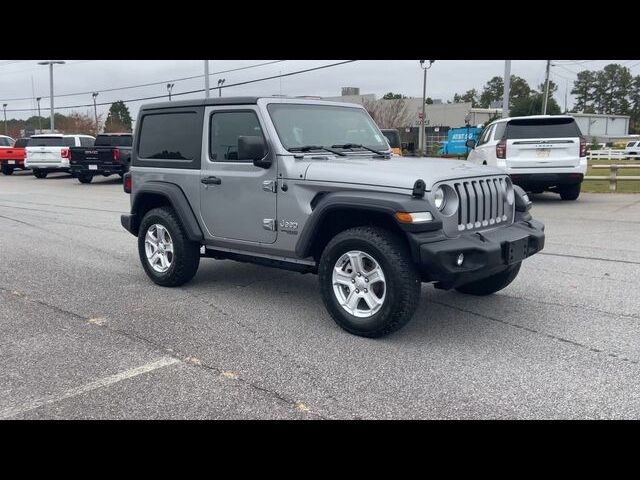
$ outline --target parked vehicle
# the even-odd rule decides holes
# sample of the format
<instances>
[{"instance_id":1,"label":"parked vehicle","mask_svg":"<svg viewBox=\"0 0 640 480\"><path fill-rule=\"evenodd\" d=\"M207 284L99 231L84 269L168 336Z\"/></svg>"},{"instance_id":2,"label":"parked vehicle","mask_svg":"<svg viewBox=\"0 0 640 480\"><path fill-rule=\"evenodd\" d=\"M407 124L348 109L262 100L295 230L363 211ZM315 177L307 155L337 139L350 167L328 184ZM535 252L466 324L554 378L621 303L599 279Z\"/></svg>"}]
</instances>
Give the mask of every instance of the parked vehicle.
<instances>
[{"instance_id":1,"label":"parked vehicle","mask_svg":"<svg viewBox=\"0 0 640 480\"><path fill-rule=\"evenodd\" d=\"M573 117L542 115L499 119L486 126L477 141L469 140L467 145L474 150L469 153L468 160L478 165L496 166L506 170L515 184L533 193L548 191L559 193L563 200L576 200L579 196L582 182L587 169L586 143Z\"/></svg>"},{"instance_id":2,"label":"parked vehicle","mask_svg":"<svg viewBox=\"0 0 640 480\"><path fill-rule=\"evenodd\" d=\"M640 156L640 141L634 141L627 143L627 144L625 148L625 154L630 157Z\"/></svg>"},{"instance_id":3,"label":"parked vehicle","mask_svg":"<svg viewBox=\"0 0 640 480\"><path fill-rule=\"evenodd\" d=\"M122 177L129 169L132 141L132 133L110 133L97 135L93 146L88 148L84 147L70 147L70 166L72 174L82 183L90 183L95 175L102 175L106 177L116 173Z\"/></svg>"},{"instance_id":4,"label":"parked vehicle","mask_svg":"<svg viewBox=\"0 0 640 480\"><path fill-rule=\"evenodd\" d=\"M70 164L69 160L71 147L92 147L95 140L93 136L85 135L43 134L30 137L26 147L25 166L33 170L34 175L38 178L46 178L49 173L54 172L70 172Z\"/></svg>"},{"instance_id":5,"label":"parked vehicle","mask_svg":"<svg viewBox=\"0 0 640 480\"><path fill-rule=\"evenodd\" d=\"M121 217L122 226L138 238L138 253L145 272L158 285L173 287L189 281L197 271L201 256L219 259L229 259L318 274L322 298L329 313L342 328L359 336L378 337L399 329L413 316L421 295L421 282L434 282L437 288L454 289L471 295L487 295L503 289L516 278L522 261L544 248L544 225L529 214L531 204L523 190L514 186L502 169L476 166L457 160L391 157L389 146L362 105L290 98L229 97L159 103L143 106L138 115L130 172L124 176L124 191L131 193L131 213Z\"/></svg>"},{"instance_id":6,"label":"parked vehicle","mask_svg":"<svg viewBox=\"0 0 640 480\"><path fill-rule=\"evenodd\" d=\"M400 134L397 129L381 129L382 134L384 135L388 142L394 155L402 155L402 147Z\"/></svg>"},{"instance_id":7,"label":"parked vehicle","mask_svg":"<svg viewBox=\"0 0 640 480\"><path fill-rule=\"evenodd\" d=\"M15 169L27 170L24 164L25 152L25 147L28 141L28 138L21 138L16 140L10 147L2 146L0 148L0 169L4 175L11 175Z\"/></svg>"}]
</instances>

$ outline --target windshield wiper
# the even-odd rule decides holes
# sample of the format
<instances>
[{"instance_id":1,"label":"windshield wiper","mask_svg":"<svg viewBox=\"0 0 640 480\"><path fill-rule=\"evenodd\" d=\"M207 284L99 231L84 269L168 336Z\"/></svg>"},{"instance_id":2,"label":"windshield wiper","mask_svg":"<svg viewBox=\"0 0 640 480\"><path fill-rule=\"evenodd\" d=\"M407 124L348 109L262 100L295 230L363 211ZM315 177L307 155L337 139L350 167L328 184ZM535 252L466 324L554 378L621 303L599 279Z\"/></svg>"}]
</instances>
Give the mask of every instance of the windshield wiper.
<instances>
[{"instance_id":1,"label":"windshield wiper","mask_svg":"<svg viewBox=\"0 0 640 480\"><path fill-rule=\"evenodd\" d=\"M357 148L361 148L372 152L377 154L381 156L388 156L388 153L383 152L360 144L346 143L348 144L338 145L332 145L332 148L352 149Z\"/></svg>"},{"instance_id":2,"label":"windshield wiper","mask_svg":"<svg viewBox=\"0 0 640 480\"><path fill-rule=\"evenodd\" d=\"M346 156L346 154L333 149L328 147L311 145L310 145L305 146L288 148L288 150L292 152L295 151L304 152L308 152L312 150L325 150L340 156Z\"/></svg>"}]
</instances>

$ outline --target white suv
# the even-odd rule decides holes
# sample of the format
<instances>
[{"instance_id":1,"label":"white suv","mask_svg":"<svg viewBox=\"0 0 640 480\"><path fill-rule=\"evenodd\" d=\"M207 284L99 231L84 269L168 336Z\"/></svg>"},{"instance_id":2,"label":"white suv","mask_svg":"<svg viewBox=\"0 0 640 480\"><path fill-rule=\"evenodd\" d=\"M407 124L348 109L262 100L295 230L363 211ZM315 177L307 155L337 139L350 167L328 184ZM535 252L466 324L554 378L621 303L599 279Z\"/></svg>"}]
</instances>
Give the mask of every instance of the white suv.
<instances>
[{"instance_id":1,"label":"white suv","mask_svg":"<svg viewBox=\"0 0 640 480\"><path fill-rule=\"evenodd\" d=\"M94 145L95 137L86 135L42 134L31 136L26 146L25 167L33 170L34 175L38 178L46 178L47 174L55 171L62 172L70 172L70 147L91 147Z\"/></svg>"},{"instance_id":2,"label":"white suv","mask_svg":"<svg viewBox=\"0 0 640 480\"><path fill-rule=\"evenodd\" d=\"M586 143L573 117L541 115L535 116L505 118L489 123L481 133L477 141L469 140L466 145L472 149L467 159L475 164L502 167L511 177L513 182L528 191L535 193L549 191L560 193L562 200L574 200L578 198L582 182L587 170Z\"/></svg>"},{"instance_id":3,"label":"white suv","mask_svg":"<svg viewBox=\"0 0 640 480\"><path fill-rule=\"evenodd\" d=\"M625 150L625 154L630 157L640 157L640 141L632 141L627 144Z\"/></svg>"}]
</instances>

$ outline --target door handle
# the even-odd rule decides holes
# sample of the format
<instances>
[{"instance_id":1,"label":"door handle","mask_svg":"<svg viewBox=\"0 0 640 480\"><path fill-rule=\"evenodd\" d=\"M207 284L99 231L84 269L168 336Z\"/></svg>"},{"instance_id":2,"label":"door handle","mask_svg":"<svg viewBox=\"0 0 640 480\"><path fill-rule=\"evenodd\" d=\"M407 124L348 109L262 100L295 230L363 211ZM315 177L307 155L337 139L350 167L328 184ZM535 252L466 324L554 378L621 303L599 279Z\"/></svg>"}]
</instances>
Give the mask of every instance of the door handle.
<instances>
[{"instance_id":1,"label":"door handle","mask_svg":"<svg viewBox=\"0 0 640 480\"><path fill-rule=\"evenodd\" d=\"M217 177L213 176L209 176L201 179L201 183L205 184L206 185L220 185L221 183L221 179Z\"/></svg>"}]
</instances>

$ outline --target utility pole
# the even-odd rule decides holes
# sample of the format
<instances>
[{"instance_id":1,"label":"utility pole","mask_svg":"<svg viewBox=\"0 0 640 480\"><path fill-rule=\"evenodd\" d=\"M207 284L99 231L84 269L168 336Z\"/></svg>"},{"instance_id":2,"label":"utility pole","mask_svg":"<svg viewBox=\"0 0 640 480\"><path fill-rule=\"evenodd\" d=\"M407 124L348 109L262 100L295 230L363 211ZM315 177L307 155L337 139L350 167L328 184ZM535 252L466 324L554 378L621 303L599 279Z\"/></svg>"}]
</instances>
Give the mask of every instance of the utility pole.
<instances>
[{"instance_id":1,"label":"utility pole","mask_svg":"<svg viewBox=\"0 0 640 480\"><path fill-rule=\"evenodd\" d=\"M503 94L502 119L509 117L509 111L510 89L510 80L511 60L505 60L505 66L503 84L504 85Z\"/></svg>"},{"instance_id":2,"label":"utility pole","mask_svg":"<svg viewBox=\"0 0 640 480\"><path fill-rule=\"evenodd\" d=\"M54 92L53 69L53 64L65 64L65 61L44 61L42 62L38 62L39 65L49 65L50 81L50 128L52 134L55 128L54 107Z\"/></svg>"},{"instance_id":3,"label":"utility pole","mask_svg":"<svg viewBox=\"0 0 640 480\"><path fill-rule=\"evenodd\" d=\"M40 108L40 100L43 98L41 97L37 97L36 100L37 101L38 115L39 133L42 133L42 120Z\"/></svg>"},{"instance_id":4,"label":"utility pole","mask_svg":"<svg viewBox=\"0 0 640 480\"><path fill-rule=\"evenodd\" d=\"M565 79L565 92L564 111L565 115L567 113L568 101L567 103L568 97L568 81L569 80Z\"/></svg>"},{"instance_id":5,"label":"utility pole","mask_svg":"<svg viewBox=\"0 0 640 480\"><path fill-rule=\"evenodd\" d=\"M99 92L93 92L92 94L94 107L94 111L95 123L96 134L97 134L99 129L98 126L97 106L96 102L96 98L99 94Z\"/></svg>"},{"instance_id":6,"label":"utility pole","mask_svg":"<svg viewBox=\"0 0 640 480\"><path fill-rule=\"evenodd\" d=\"M210 93L209 74L209 61L204 59L205 84L205 98L210 98Z\"/></svg>"},{"instance_id":7,"label":"utility pole","mask_svg":"<svg viewBox=\"0 0 640 480\"><path fill-rule=\"evenodd\" d=\"M426 90L427 70L431 67L435 60L429 60L429 64L425 66L425 60L420 60L420 65L424 72L423 77L423 86L422 109L422 117L420 122L419 137L419 150L422 157L426 156L426 145L425 138L426 116Z\"/></svg>"},{"instance_id":8,"label":"utility pole","mask_svg":"<svg viewBox=\"0 0 640 480\"><path fill-rule=\"evenodd\" d=\"M548 98L549 88L549 79L551 60L547 60L546 68L545 81L545 85L543 103L543 109L542 114L546 116Z\"/></svg>"},{"instance_id":9,"label":"utility pole","mask_svg":"<svg viewBox=\"0 0 640 480\"><path fill-rule=\"evenodd\" d=\"M4 125L5 135L8 136L8 131L6 113L6 107L9 105L6 103L3 104L4 116Z\"/></svg>"}]
</instances>

